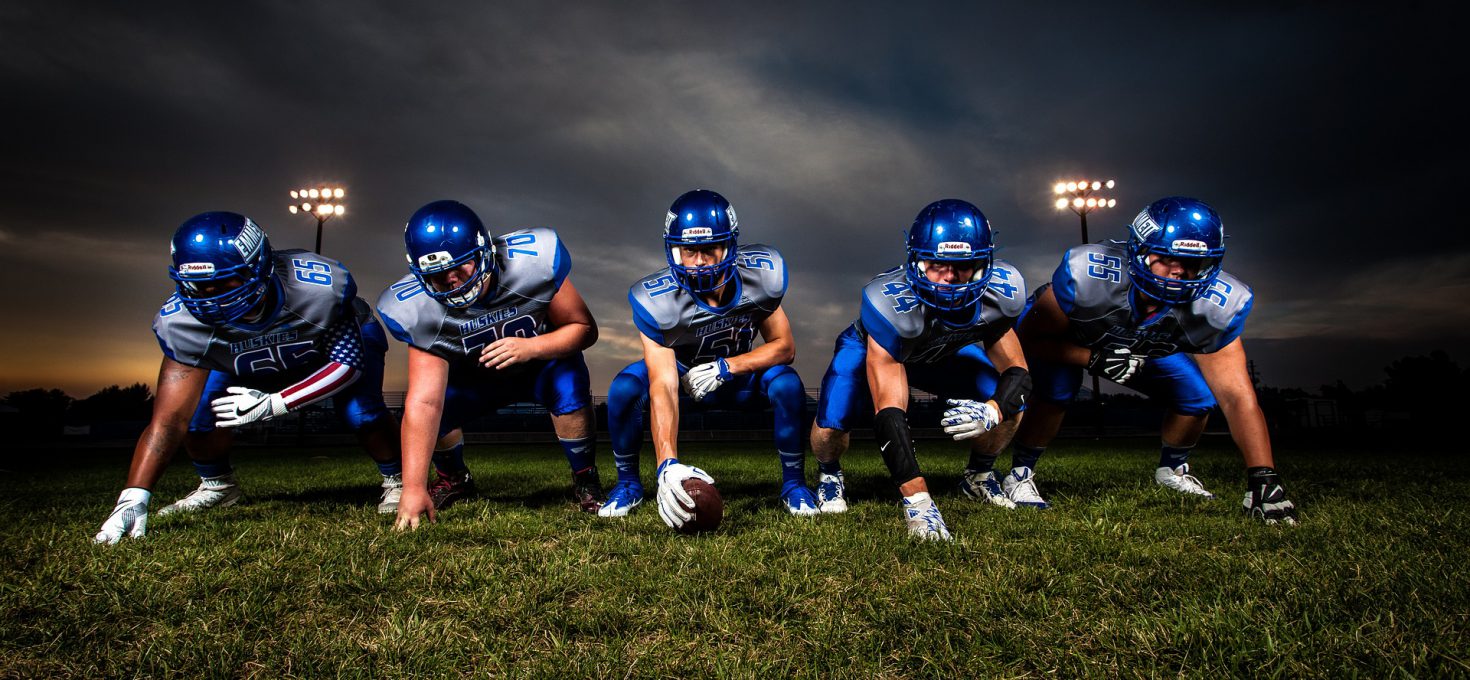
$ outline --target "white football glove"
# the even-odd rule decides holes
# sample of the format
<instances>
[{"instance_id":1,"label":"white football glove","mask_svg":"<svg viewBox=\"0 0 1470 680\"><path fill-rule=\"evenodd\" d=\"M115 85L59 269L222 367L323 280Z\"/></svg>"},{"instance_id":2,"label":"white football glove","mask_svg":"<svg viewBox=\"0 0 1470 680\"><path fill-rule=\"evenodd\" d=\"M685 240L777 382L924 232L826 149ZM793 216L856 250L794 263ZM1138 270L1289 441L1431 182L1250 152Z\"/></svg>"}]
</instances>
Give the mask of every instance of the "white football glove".
<instances>
[{"instance_id":1,"label":"white football glove","mask_svg":"<svg viewBox=\"0 0 1470 680\"><path fill-rule=\"evenodd\" d=\"M732 377L725 359L718 359L715 361L697 365L688 370L681 378L682 387L690 397L696 401L703 401L706 396L717 390Z\"/></svg>"},{"instance_id":2,"label":"white football glove","mask_svg":"<svg viewBox=\"0 0 1470 680\"><path fill-rule=\"evenodd\" d=\"M1146 361L1146 357L1133 355L1129 348L1120 346L1113 346L1093 351L1087 367L1089 372L1094 375L1099 375L1121 385L1125 383L1141 368Z\"/></svg>"},{"instance_id":3,"label":"white football glove","mask_svg":"<svg viewBox=\"0 0 1470 680\"><path fill-rule=\"evenodd\" d=\"M224 428L235 427L284 415L289 411L280 393L265 393L245 387L227 387L228 395L214 400L211 405L216 418L216 426Z\"/></svg>"},{"instance_id":4,"label":"white football glove","mask_svg":"<svg viewBox=\"0 0 1470 680\"><path fill-rule=\"evenodd\" d=\"M970 400L949 399L945 402L951 407L942 414L941 424L945 433L950 435L954 440L959 441L974 438L998 425L1000 421L1000 415L996 409L987 403Z\"/></svg>"},{"instance_id":5,"label":"white football glove","mask_svg":"<svg viewBox=\"0 0 1470 680\"><path fill-rule=\"evenodd\" d=\"M139 538L145 535L148 515L148 506L151 496L150 491L140 488L127 488L121 492L114 509L93 539L95 543L112 545L120 541L124 535L134 538Z\"/></svg>"},{"instance_id":6,"label":"white football glove","mask_svg":"<svg viewBox=\"0 0 1470 680\"><path fill-rule=\"evenodd\" d=\"M713 485L715 480L701 469L679 463L676 459L669 459L659 466L658 484L656 496L659 513L664 522L672 529L679 529L693 517L693 513L685 508L696 505L683 486L683 482L688 479L697 478Z\"/></svg>"}]
</instances>

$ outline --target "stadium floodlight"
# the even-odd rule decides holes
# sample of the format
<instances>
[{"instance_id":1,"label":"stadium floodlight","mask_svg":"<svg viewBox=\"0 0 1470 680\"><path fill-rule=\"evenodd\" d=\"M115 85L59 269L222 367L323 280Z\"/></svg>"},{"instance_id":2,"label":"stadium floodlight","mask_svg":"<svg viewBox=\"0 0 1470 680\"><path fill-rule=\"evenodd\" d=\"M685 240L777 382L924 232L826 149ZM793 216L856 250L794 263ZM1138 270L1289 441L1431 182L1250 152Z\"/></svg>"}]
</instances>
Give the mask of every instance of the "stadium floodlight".
<instances>
[{"instance_id":1,"label":"stadium floodlight","mask_svg":"<svg viewBox=\"0 0 1470 680\"><path fill-rule=\"evenodd\" d=\"M1087 214L1101 208L1112 208L1116 206L1116 199L1099 196L1094 193L1105 188L1111 190L1116 186L1115 180L1109 179L1104 181L1080 179L1076 181L1057 182L1054 187L1054 192L1058 197L1055 201L1055 206L1058 211L1070 208L1080 219L1082 243L1090 243L1087 224ZM1093 375L1092 384L1094 400L1101 400L1100 383L1097 377ZM1102 423L1099 419L1098 428L1101 433Z\"/></svg>"},{"instance_id":2,"label":"stadium floodlight","mask_svg":"<svg viewBox=\"0 0 1470 680\"><path fill-rule=\"evenodd\" d=\"M294 202L288 205L289 214L307 214L316 220L316 241L315 252L320 255L324 223L333 217L345 215L345 207L342 200L345 196L345 188L338 186L319 186L315 188L294 189L288 192L292 199L321 199L318 203L304 201L298 204Z\"/></svg>"}]
</instances>

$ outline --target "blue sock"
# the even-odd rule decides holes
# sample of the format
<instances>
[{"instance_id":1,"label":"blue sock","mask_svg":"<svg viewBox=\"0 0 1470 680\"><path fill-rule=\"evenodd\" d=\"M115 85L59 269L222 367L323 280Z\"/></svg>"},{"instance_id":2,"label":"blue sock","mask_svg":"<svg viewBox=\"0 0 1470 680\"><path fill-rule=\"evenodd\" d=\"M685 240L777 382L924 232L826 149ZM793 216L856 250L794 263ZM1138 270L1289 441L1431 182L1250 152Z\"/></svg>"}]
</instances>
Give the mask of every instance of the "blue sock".
<instances>
[{"instance_id":1,"label":"blue sock","mask_svg":"<svg viewBox=\"0 0 1470 680\"><path fill-rule=\"evenodd\" d=\"M794 452L778 451L781 464L783 483L794 481L801 484L805 484L804 460L804 452Z\"/></svg>"},{"instance_id":2,"label":"blue sock","mask_svg":"<svg viewBox=\"0 0 1470 680\"><path fill-rule=\"evenodd\" d=\"M1046 447L1031 448L1018 444L1013 444L1012 449L1012 468L1023 467L1029 468L1034 471L1039 460Z\"/></svg>"},{"instance_id":3,"label":"blue sock","mask_svg":"<svg viewBox=\"0 0 1470 680\"><path fill-rule=\"evenodd\" d=\"M818 467L820 472L824 474L837 475L842 473L842 468L839 459L829 462L823 462L818 459Z\"/></svg>"},{"instance_id":4,"label":"blue sock","mask_svg":"<svg viewBox=\"0 0 1470 680\"><path fill-rule=\"evenodd\" d=\"M1161 458L1160 456L1159 467L1166 467L1172 469L1176 468L1187 463L1192 447L1177 447L1171 446L1166 443L1162 447Z\"/></svg>"},{"instance_id":5,"label":"blue sock","mask_svg":"<svg viewBox=\"0 0 1470 680\"><path fill-rule=\"evenodd\" d=\"M383 477L390 477L402 474L402 469L401 460L395 460L387 463L381 462L376 462L377 467Z\"/></svg>"},{"instance_id":6,"label":"blue sock","mask_svg":"<svg viewBox=\"0 0 1470 680\"><path fill-rule=\"evenodd\" d=\"M985 454L972 450L967 467L970 470L983 473L993 471L998 454L995 453Z\"/></svg>"},{"instance_id":7,"label":"blue sock","mask_svg":"<svg viewBox=\"0 0 1470 680\"><path fill-rule=\"evenodd\" d=\"M447 474L468 471L463 458L463 452L464 444L462 440L447 449L436 449L433 453L432 460L435 468L439 473Z\"/></svg>"},{"instance_id":8,"label":"blue sock","mask_svg":"<svg viewBox=\"0 0 1470 680\"><path fill-rule=\"evenodd\" d=\"M578 439L559 439L572 472L578 474L588 470L595 466L596 439L590 436Z\"/></svg>"},{"instance_id":9,"label":"blue sock","mask_svg":"<svg viewBox=\"0 0 1470 680\"><path fill-rule=\"evenodd\" d=\"M631 453L621 453L614 449L614 460L617 471L618 483L632 483L641 485L639 470L639 453L635 451Z\"/></svg>"},{"instance_id":10,"label":"blue sock","mask_svg":"<svg viewBox=\"0 0 1470 680\"><path fill-rule=\"evenodd\" d=\"M232 473L233 469L228 456L209 461L203 461L193 460L192 462L198 474L202 478L212 478L227 475Z\"/></svg>"}]
</instances>

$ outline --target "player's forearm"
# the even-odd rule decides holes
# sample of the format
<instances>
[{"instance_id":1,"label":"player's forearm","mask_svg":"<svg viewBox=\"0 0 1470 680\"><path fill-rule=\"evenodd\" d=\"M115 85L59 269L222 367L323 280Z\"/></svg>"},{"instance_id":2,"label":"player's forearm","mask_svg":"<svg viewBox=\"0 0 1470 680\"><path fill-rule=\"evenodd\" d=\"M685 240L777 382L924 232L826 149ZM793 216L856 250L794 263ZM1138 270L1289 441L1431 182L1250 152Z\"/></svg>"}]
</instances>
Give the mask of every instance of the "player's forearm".
<instances>
[{"instance_id":1,"label":"player's forearm","mask_svg":"<svg viewBox=\"0 0 1470 680\"><path fill-rule=\"evenodd\" d=\"M896 408L907 411L909 392L906 372L902 365L896 362L877 364L871 361L868 365L869 390L873 397L875 413L886 408Z\"/></svg>"},{"instance_id":2,"label":"player's forearm","mask_svg":"<svg viewBox=\"0 0 1470 680\"><path fill-rule=\"evenodd\" d=\"M187 431L187 421L181 423L169 421L161 422L156 421L151 423L137 442L128 475L126 486L151 490L182 441Z\"/></svg>"},{"instance_id":3,"label":"player's forearm","mask_svg":"<svg viewBox=\"0 0 1470 680\"><path fill-rule=\"evenodd\" d=\"M534 344L536 357L540 359L552 359L566 357L591 347L598 339L598 331L594 325L581 323L571 323L559 327L547 333L531 339Z\"/></svg>"},{"instance_id":4,"label":"player's forearm","mask_svg":"<svg viewBox=\"0 0 1470 680\"><path fill-rule=\"evenodd\" d=\"M794 343L788 338L784 338L771 342L767 342L747 353L727 358L726 362L731 373L736 374L752 373L779 365L788 365L794 361L795 353Z\"/></svg>"},{"instance_id":5,"label":"player's forearm","mask_svg":"<svg viewBox=\"0 0 1470 680\"><path fill-rule=\"evenodd\" d=\"M295 410L330 397L355 383L361 377L361 371L349 365L336 362L330 362L306 378L282 390L281 394L288 410Z\"/></svg>"},{"instance_id":6,"label":"player's forearm","mask_svg":"<svg viewBox=\"0 0 1470 680\"><path fill-rule=\"evenodd\" d=\"M1248 467L1274 467L1274 459L1271 447L1268 428L1264 415L1257 402L1253 399L1221 399L1221 408L1228 422L1232 438L1241 452L1244 464Z\"/></svg>"},{"instance_id":7,"label":"player's forearm","mask_svg":"<svg viewBox=\"0 0 1470 680\"><path fill-rule=\"evenodd\" d=\"M403 479L406 488L427 488L428 480L428 469L442 412L442 405L431 403L410 401L406 403L401 429L402 469Z\"/></svg>"},{"instance_id":8,"label":"player's forearm","mask_svg":"<svg viewBox=\"0 0 1470 680\"><path fill-rule=\"evenodd\" d=\"M665 460L677 457L677 442L679 415L677 381L668 380L653 383L650 387L650 428L656 456L656 464Z\"/></svg>"}]
</instances>

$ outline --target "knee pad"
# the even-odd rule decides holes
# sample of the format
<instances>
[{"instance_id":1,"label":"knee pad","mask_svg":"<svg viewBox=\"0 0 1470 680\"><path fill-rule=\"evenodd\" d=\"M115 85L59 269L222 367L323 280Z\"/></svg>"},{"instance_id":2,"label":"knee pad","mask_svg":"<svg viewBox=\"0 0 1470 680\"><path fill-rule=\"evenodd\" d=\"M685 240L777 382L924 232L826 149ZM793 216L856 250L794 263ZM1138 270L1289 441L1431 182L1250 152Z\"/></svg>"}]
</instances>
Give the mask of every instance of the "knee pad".
<instances>
[{"instance_id":1,"label":"knee pad","mask_svg":"<svg viewBox=\"0 0 1470 680\"><path fill-rule=\"evenodd\" d=\"M881 453L895 485L901 485L922 475L916 460L915 451L906 419L906 414L902 409L891 407L882 410L875 416L874 427Z\"/></svg>"}]
</instances>

